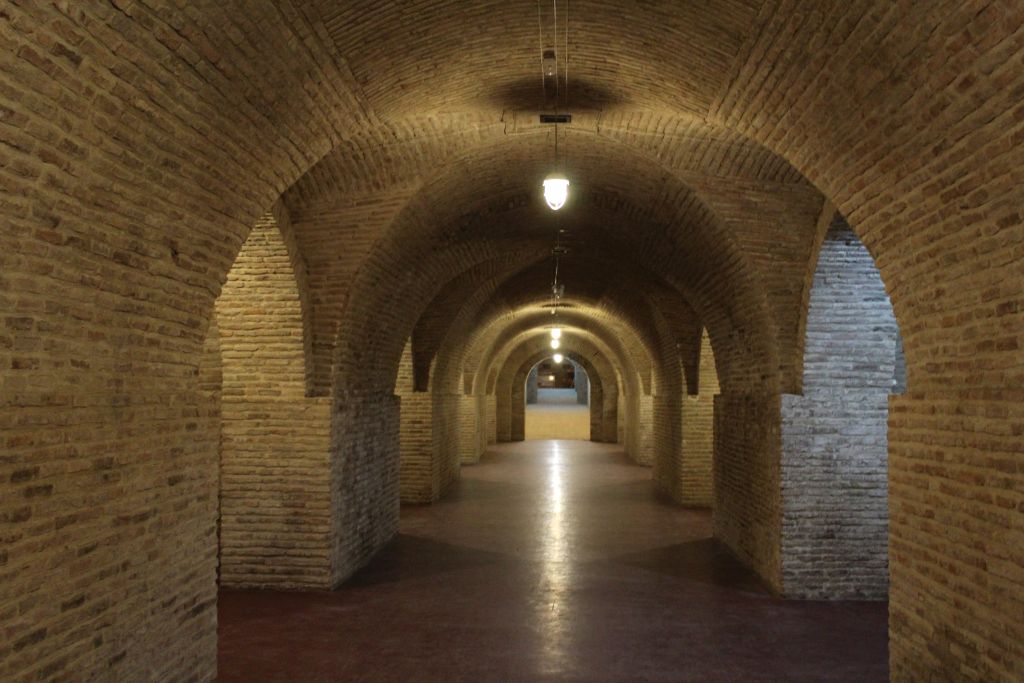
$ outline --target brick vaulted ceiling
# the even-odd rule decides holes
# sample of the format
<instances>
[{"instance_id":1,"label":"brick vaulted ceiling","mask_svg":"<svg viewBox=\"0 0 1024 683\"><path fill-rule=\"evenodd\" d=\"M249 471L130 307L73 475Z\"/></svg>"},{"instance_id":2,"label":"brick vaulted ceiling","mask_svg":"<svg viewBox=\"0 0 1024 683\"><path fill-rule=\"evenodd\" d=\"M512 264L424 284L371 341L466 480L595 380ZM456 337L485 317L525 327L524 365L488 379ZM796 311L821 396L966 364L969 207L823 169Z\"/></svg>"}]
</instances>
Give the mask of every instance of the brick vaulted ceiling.
<instances>
[{"instance_id":1,"label":"brick vaulted ceiling","mask_svg":"<svg viewBox=\"0 0 1024 683\"><path fill-rule=\"evenodd\" d=\"M723 379L798 386L800 310L824 199L792 165L751 139L709 121L709 112L719 108L759 22L759 2L622 4L578 1L560 4L559 32L554 35L551 3L318 3L303 9L319 37L333 53L363 114L338 144L284 194L311 277L318 392L327 392L338 369L347 364L395 368L412 320L389 322L388 342L372 352L345 338L342 328L358 329L360 302L369 299L362 319L407 298L394 274L415 272L434 284L414 308L432 320L431 299L448 287L457 302L488 285L505 297L513 282L540 306L547 291L553 218L539 203L539 181L553 165L553 127L538 122L538 113L558 109L573 114L573 123L560 127L561 156L573 182L573 200L561 220L570 252L566 270L569 304L592 279L604 277L610 255L615 254L619 286L649 298L660 288L684 300L691 317L684 340L664 327L666 338L650 343L694 347L693 327L708 326L720 349ZM559 105L550 77L545 87L539 68L540 42L569 58ZM423 378L448 329L414 349ZM488 261L487 244L506 256L500 273L477 264ZM494 302L478 295L480 313L462 312L482 324ZM471 256L443 259L441 251L465 243ZM462 332L471 334L474 323L463 320ZM529 267L531 278L513 277Z\"/></svg>"},{"instance_id":2,"label":"brick vaulted ceiling","mask_svg":"<svg viewBox=\"0 0 1024 683\"><path fill-rule=\"evenodd\" d=\"M543 325L554 219L541 202L539 183L552 165L552 131L536 122L542 97L536 2L390 0L9 0L0 7L0 429L4 430L2 517L10 526L11 549L0 549L0 600L10 647L0 645L0 674L79 662L128 680L214 677L217 437L205 418L197 361L215 321L215 303L248 235L269 239L271 214L279 263L295 270L289 317L281 333L298 348L288 390L311 395L288 407L329 424L316 436L335 450L370 459L374 437L395 451L399 405L394 386L411 337L410 366L419 388L481 388L531 349L523 338ZM574 120L563 132L566 170L574 181L571 203L562 211L571 251L565 265L567 329L577 330L620 375L626 392L674 420L681 393L694 389L704 328L713 348L721 389L716 415L734 416L715 456L745 476L732 479L774 498L731 497L765 503L722 531L771 580L781 579L778 544L779 394L800 391L805 314L818 247L837 209L875 260L901 329L907 392L891 399L888 435L892 666L896 680L944 679L944 668L976 679L1019 680L1024 332L1021 263L1024 261L1024 5L994 0L569 1L568 101ZM331 582L351 569L365 547L318 550L338 560L316 570ZM329 492L358 522L358 505Z\"/></svg>"}]
</instances>

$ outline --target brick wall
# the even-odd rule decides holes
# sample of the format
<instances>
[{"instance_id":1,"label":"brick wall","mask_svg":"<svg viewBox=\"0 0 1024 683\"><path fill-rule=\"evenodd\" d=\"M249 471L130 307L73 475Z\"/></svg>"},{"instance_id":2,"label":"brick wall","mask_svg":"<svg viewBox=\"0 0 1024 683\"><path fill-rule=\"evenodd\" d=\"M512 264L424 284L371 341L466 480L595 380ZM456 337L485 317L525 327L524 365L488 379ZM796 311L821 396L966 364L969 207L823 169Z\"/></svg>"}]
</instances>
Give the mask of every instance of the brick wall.
<instances>
[{"instance_id":1,"label":"brick wall","mask_svg":"<svg viewBox=\"0 0 1024 683\"><path fill-rule=\"evenodd\" d=\"M5 4L0 30L0 94L4 229L0 230L0 428L4 433L0 516L6 523L0 586L0 679L211 680L216 666L217 449L219 438L196 375L217 292L255 219L357 119L346 86L318 94L289 87L294 82L330 82L342 76L320 45L298 38L296 15L283 16L269 4L226 1L215 8L147 2Z\"/></svg>"},{"instance_id":2,"label":"brick wall","mask_svg":"<svg viewBox=\"0 0 1024 683\"><path fill-rule=\"evenodd\" d=\"M682 433L679 502L687 506L710 507L713 500L714 397L719 391L714 355L706 329L702 336L699 369L698 394L684 396L682 407Z\"/></svg>"},{"instance_id":3,"label":"brick wall","mask_svg":"<svg viewBox=\"0 0 1024 683\"><path fill-rule=\"evenodd\" d=\"M887 422L889 394L894 390L898 332L892 309L873 260L844 220L838 215L827 231L818 259L807 315L804 359L803 394L782 396L782 578L785 595L813 598L885 598L888 592Z\"/></svg>"},{"instance_id":4,"label":"brick wall","mask_svg":"<svg viewBox=\"0 0 1024 683\"><path fill-rule=\"evenodd\" d=\"M462 462L475 462L482 451L480 444L485 438L481 412L483 406L474 397L446 392L440 384L434 383L430 391L415 391L413 379L412 340L405 347L399 368L397 390L401 399L400 418L400 489L402 503L428 503L440 499L459 479L459 469Z\"/></svg>"},{"instance_id":5,"label":"brick wall","mask_svg":"<svg viewBox=\"0 0 1024 683\"><path fill-rule=\"evenodd\" d=\"M397 533L399 512L400 420L400 398L389 393L381 394L338 393L334 396L331 453L332 476L330 496L331 514L331 586L337 586L363 565Z\"/></svg>"},{"instance_id":6,"label":"brick wall","mask_svg":"<svg viewBox=\"0 0 1024 683\"><path fill-rule=\"evenodd\" d=\"M257 221L231 269L216 306L222 364L220 469L220 584L235 587L302 587L323 588L330 585L330 470L329 466L330 416L328 398L306 398L308 341L297 273L305 270L288 244L290 228L286 211L279 207Z\"/></svg>"},{"instance_id":7,"label":"brick wall","mask_svg":"<svg viewBox=\"0 0 1024 683\"><path fill-rule=\"evenodd\" d=\"M751 395L722 393L714 397L714 498L713 503L715 535L742 561L751 568L775 591L781 591L781 564L779 542L781 531L780 469L779 464L780 438L780 399L778 395Z\"/></svg>"},{"instance_id":8,"label":"brick wall","mask_svg":"<svg viewBox=\"0 0 1024 683\"><path fill-rule=\"evenodd\" d=\"M574 338L572 342L573 350L565 349L563 354L593 379L589 383L591 440L615 442L618 417L617 407L618 399L615 369L596 345L582 338ZM525 407L517 409L513 395L513 387L522 380L526 392L528 375L535 370L536 364L552 354L546 337L533 334L511 353L502 365L495 379L495 403L497 412L508 420L508 435L522 432L525 438ZM605 375L612 378L610 392L605 392Z\"/></svg>"},{"instance_id":9,"label":"brick wall","mask_svg":"<svg viewBox=\"0 0 1024 683\"><path fill-rule=\"evenodd\" d=\"M433 501L438 494L438 472L435 465L433 435L433 407L431 395L427 392L414 392L412 356L412 345L410 340L405 346L396 383L396 395L400 397L400 497L402 503L420 503Z\"/></svg>"},{"instance_id":10,"label":"brick wall","mask_svg":"<svg viewBox=\"0 0 1024 683\"><path fill-rule=\"evenodd\" d=\"M654 410L656 397L648 394L643 394L635 398L636 407L632 413L636 416L632 424L632 434L628 455L635 463L646 466L653 466L655 459Z\"/></svg>"},{"instance_id":11,"label":"brick wall","mask_svg":"<svg viewBox=\"0 0 1024 683\"><path fill-rule=\"evenodd\" d=\"M489 394L485 397L486 405L486 423L487 427L486 436L486 444L493 444L498 442L497 427L497 397L493 394Z\"/></svg>"},{"instance_id":12,"label":"brick wall","mask_svg":"<svg viewBox=\"0 0 1024 683\"><path fill-rule=\"evenodd\" d=\"M401 501L411 503L431 502L439 495L438 484L439 471L435 462L433 435L433 400L430 394L425 392L401 394L400 419L400 481Z\"/></svg>"},{"instance_id":13,"label":"brick wall","mask_svg":"<svg viewBox=\"0 0 1024 683\"><path fill-rule=\"evenodd\" d=\"M714 397L719 391L714 356L706 330L703 330L697 353L696 372L690 374L697 386L677 399L673 394L655 396L657 459L654 465L654 480L657 488L677 502L690 507L711 507L713 495L713 415Z\"/></svg>"},{"instance_id":14,"label":"brick wall","mask_svg":"<svg viewBox=\"0 0 1024 683\"><path fill-rule=\"evenodd\" d=\"M588 386L590 418L590 437L591 441L600 442L605 442L605 399L604 384L605 380L599 377L595 377L596 381L589 381L590 376L588 373Z\"/></svg>"},{"instance_id":15,"label":"brick wall","mask_svg":"<svg viewBox=\"0 0 1024 683\"><path fill-rule=\"evenodd\" d=\"M1024 391L1016 389L995 398L969 397L939 399L912 393L890 397L889 448L890 655L895 680L928 680L934 671L952 679L1016 681L1024 664L1024 638L1018 637L1021 621L1021 571L1024 528L1021 524L1020 468L1024 430Z\"/></svg>"},{"instance_id":16,"label":"brick wall","mask_svg":"<svg viewBox=\"0 0 1024 683\"><path fill-rule=\"evenodd\" d=\"M480 75L497 84L518 82L524 72L509 51L531 36L514 3L483 8L502 36L478 50L462 50L465 19L456 12L364 11L358 4L273 2L165 3L143 0L113 3L6 3L0 25L3 205L7 229L0 232L0 426L4 431L2 518L11 525L0 594L7 648L0 644L0 675L44 678L76 673L126 680L215 676L216 427L196 372L219 287L256 217L300 176L306 175L292 199L370 188L400 194L415 180L450 168L446 181L386 208L424 229L394 234L381 251L409 252L386 260L368 246L380 233L361 230L358 209L343 220L354 257L323 249L333 235L310 219L316 366L330 365L339 329L351 364L315 375L314 392L321 394L369 356L374 361L344 414L334 412L334 465L379 450L356 496L371 514L388 480L386 446L398 450L398 418L389 383L423 300L393 309L377 299L347 328L340 324L344 304L410 272L427 288L489 257L470 247L419 271L407 268L425 254L482 239L480 229L511 236L493 255L533 241L523 186L550 145L513 116L497 121L492 100L480 107ZM1020 10L1010 2L906 3L821 1L810 13L799 3L772 0L722 13L712 3L679 5L681 22L639 11L630 23L598 6L579 27L581 45L600 40L609 26L654 51L613 50L618 72L580 55L614 96L572 150L590 189L574 207L596 226L594 253L631 254L658 278L616 281L625 291L668 282L671 297L688 292L715 341L724 396L716 415L716 443L735 458L726 471L753 462L752 480L736 489L757 494L770 467L757 438L772 435L770 401L779 368L792 367L792 310L778 303L798 299L783 271L798 273L788 251L766 265L748 247L789 241L789 206L769 206L779 222L755 216L746 236L733 216L759 210L751 195L771 200L816 186L841 208L876 259L905 332L908 395L893 399L890 429L892 675L895 679L1020 679L1024 623L1019 603L1020 491L1021 219ZM623 439L636 447L639 391L629 375L620 388ZM752 530L722 517L730 542L766 567ZM375 261L356 297L344 281L364 254ZM389 39L368 44L365 35L416 35L400 52ZM365 348L367 329L386 328L380 352ZM768 184L741 193L735 176ZM513 97L500 105L511 113L529 104ZM619 367L649 384L654 372ZM344 196L347 207L381 200ZM368 210L374 229L391 225ZM587 262L603 276L608 260Z\"/></svg>"},{"instance_id":17,"label":"brick wall","mask_svg":"<svg viewBox=\"0 0 1024 683\"><path fill-rule=\"evenodd\" d=\"M435 478L435 499L444 495L459 480L461 461L461 449L464 441L461 411L463 395L459 393L451 393L444 391L439 387L432 389L431 400L433 423L433 451Z\"/></svg>"},{"instance_id":18,"label":"brick wall","mask_svg":"<svg viewBox=\"0 0 1024 683\"><path fill-rule=\"evenodd\" d=\"M482 439L481 432L483 428L481 406L477 396L465 394L457 398L457 413L459 420L459 438L457 452L458 463L465 464L472 464L478 462L482 452L480 445Z\"/></svg>"}]
</instances>

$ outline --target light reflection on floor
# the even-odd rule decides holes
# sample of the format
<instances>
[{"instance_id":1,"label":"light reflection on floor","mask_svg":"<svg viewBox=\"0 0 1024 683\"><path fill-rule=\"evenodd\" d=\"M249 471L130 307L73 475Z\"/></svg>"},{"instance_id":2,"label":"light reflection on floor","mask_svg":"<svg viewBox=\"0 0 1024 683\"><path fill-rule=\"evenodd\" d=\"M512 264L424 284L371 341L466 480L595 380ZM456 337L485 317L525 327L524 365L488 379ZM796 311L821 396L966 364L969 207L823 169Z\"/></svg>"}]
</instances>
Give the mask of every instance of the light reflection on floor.
<instances>
[{"instance_id":1,"label":"light reflection on floor","mask_svg":"<svg viewBox=\"0 0 1024 683\"><path fill-rule=\"evenodd\" d=\"M618 446L580 441L528 441L491 448L479 465L464 468L459 488L436 505L403 507L399 536L364 570L335 592L221 591L219 607L219 680L223 683L263 681L578 681L884 681L887 677L887 611L884 603L830 603L776 600L765 593L754 578L711 538L711 514L673 506L654 495L650 469L631 465Z\"/></svg>"},{"instance_id":2,"label":"light reflection on floor","mask_svg":"<svg viewBox=\"0 0 1024 683\"><path fill-rule=\"evenodd\" d=\"M567 538L568 532L565 514L565 493L564 471L566 466L564 448L558 441L546 441L547 501L543 537L543 575L546 610L542 620L541 642L544 650L543 661L545 673L561 670L565 653L570 645L566 641L569 635L564 617L571 579L571 565L569 558Z\"/></svg>"}]
</instances>

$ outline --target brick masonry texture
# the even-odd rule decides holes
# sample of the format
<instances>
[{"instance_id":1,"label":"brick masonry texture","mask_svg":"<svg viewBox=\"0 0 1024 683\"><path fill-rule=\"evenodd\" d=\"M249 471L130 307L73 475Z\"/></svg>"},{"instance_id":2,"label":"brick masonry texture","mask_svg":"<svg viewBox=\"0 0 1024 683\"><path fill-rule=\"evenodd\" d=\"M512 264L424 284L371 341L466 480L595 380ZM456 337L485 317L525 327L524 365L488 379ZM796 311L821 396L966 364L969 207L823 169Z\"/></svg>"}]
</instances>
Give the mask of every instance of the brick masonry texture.
<instances>
[{"instance_id":1,"label":"brick masonry texture","mask_svg":"<svg viewBox=\"0 0 1024 683\"><path fill-rule=\"evenodd\" d=\"M713 502L715 534L745 563L757 572L769 587L778 593L782 590L780 549L781 527L780 451L780 397L776 395L738 395L723 393L714 397L714 495Z\"/></svg>"},{"instance_id":2,"label":"brick masonry texture","mask_svg":"<svg viewBox=\"0 0 1024 683\"><path fill-rule=\"evenodd\" d=\"M0 679L213 680L216 676L216 580L239 585L337 586L396 533L399 498L424 502L443 496L488 442L515 437L513 381L549 322L552 216L538 197L537 180L550 170L553 135L535 116L550 107L536 81L536 15L517 3L396 3L277 0L58 2L7 0L0 6L0 565ZM880 595L878 553L860 548L873 572L850 582L829 567L847 552L799 519L810 497L787 499L787 481L826 452L808 440L807 419L821 417L815 274L829 221L838 209L876 264L903 337L893 371L907 392L888 397L888 537L891 677L895 680L1020 680L1024 675L1024 469L1024 334L1023 9L1011 3L763 0L633 6L594 0L571 26L569 109L575 117L559 134L574 190L559 223L570 251L561 268L568 292L558 316L601 381L601 440L618 442L683 504L713 504L716 534L779 593ZM831 405L829 420L858 415L857 436L870 437L871 481L880 476L881 387L873 384L862 404L850 392ZM847 489L835 498L877 548L882 497L863 507ZM712 478L708 498L706 449L708 401L713 405ZM706 349L711 346L719 387L705 392ZM813 475L824 492L836 481Z\"/></svg>"},{"instance_id":3,"label":"brick masonry texture","mask_svg":"<svg viewBox=\"0 0 1024 683\"><path fill-rule=\"evenodd\" d=\"M330 584L330 399L306 397L308 347L297 274L303 272L294 244L287 245L290 228L285 210L279 206L277 211L258 220L235 261L215 306L222 369L220 458L219 573L221 585L239 587L327 588Z\"/></svg>"},{"instance_id":4,"label":"brick masonry texture","mask_svg":"<svg viewBox=\"0 0 1024 683\"><path fill-rule=\"evenodd\" d=\"M783 395L782 406L781 490L782 494L782 578L784 595L797 597L884 598L888 593L887 424L888 399L895 387L895 368L898 333L893 312L879 275L869 254L841 217L836 217L824 238L811 290L807 321L802 395Z\"/></svg>"},{"instance_id":5,"label":"brick masonry texture","mask_svg":"<svg viewBox=\"0 0 1024 683\"><path fill-rule=\"evenodd\" d=\"M686 393L678 409L680 415L678 440L670 439L655 465L654 477L657 487L677 502L690 507L711 507L713 496L714 412L714 397L719 390L713 351L706 330L701 337L696 379L696 391Z\"/></svg>"}]
</instances>

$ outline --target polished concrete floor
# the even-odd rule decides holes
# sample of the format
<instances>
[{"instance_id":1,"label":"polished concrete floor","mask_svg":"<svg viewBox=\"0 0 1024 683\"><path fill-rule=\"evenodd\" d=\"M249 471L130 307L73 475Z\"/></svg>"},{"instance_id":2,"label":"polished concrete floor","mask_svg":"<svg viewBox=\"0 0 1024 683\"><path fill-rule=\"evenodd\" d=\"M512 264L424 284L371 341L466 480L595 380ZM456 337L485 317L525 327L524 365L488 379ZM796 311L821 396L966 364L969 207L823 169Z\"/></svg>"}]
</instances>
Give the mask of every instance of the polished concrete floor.
<instances>
[{"instance_id":1,"label":"polished concrete floor","mask_svg":"<svg viewBox=\"0 0 1024 683\"><path fill-rule=\"evenodd\" d=\"M530 441L493 448L478 465L464 468L458 492L437 505L403 509L400 534L372 564L334 593L220 592L220 681L884 681L887 673L886 606L882 603L830 603L785 601L772 597L710 537L711 521L707 512L682 510L653 495L649 470L630 465L617 447L576 441Z\"/></svg>"}]
</instances>

